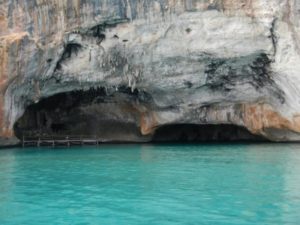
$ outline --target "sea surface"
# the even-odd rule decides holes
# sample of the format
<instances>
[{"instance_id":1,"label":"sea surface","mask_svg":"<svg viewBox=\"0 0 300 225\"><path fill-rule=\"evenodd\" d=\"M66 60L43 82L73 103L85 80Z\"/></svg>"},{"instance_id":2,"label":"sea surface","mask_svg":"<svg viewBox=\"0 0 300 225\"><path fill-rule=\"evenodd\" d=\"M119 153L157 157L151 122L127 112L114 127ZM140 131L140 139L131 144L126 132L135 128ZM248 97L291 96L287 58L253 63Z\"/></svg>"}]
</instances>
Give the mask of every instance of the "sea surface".
<instances>
[{"instance_id":1,"label":"sea surface","mask_svg":"<svg viewBox=\"0 0 300 225\"><path fill-rule=\"evenodd\" d=\"M300 224L300 144L166 144L164 145L105 145L97 147L8 149L0 151L0 225L35 225L86 224L145 225L198 225L203 224L216 225L220 224L253 225L273 225Z\"/></svg>"}]
</instances>

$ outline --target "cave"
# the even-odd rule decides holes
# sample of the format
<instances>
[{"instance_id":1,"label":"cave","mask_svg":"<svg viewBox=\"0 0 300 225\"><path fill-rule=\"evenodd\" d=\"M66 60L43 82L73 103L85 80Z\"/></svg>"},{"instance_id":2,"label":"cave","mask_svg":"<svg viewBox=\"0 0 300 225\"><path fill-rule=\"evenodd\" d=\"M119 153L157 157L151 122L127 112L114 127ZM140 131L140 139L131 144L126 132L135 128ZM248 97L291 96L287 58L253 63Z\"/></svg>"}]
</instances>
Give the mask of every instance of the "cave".
<instances>
[{"instance_id":1,"label":"cave","mask_svg":"<svg viewBox=\"0 0 300 225\"><path fill-rule=\"evenodd\" d=\"M238 126L225 124L206 124L202 125L196 124L169 124L158 127L153 133L145 136L141 134L139 125L140 115L132 106L132 102L151 102L151 96L145 92L139 91L132 91L125 87L119 87L117 91L111 92L105 88L101 88L91 89L87 91L75 91L57 94L30 105L26 109L24 115L14 124L14 131L17 137L21 140L24 138L35 138L39 137L44 138L57 138L83 136L97 136L98 139L104 142L214 142L237 141L265 141L262 137L251 134L247 129Z\"/></svg>"},{"instance_id":2,"label":"cave","mask_svg":"<svg viewBox=\"0 0 300 225\"><path fill-rule=\"evenodd\" d=\"M234 125L228 124L168 124L170 125L165 125L158 128L152 138L152 142L249 142L247 141L256 142L260 142L267 141L266 139L260 136L255 135L249 132L246 128Z\"/></svg>"},{"instance_id":3,"label":"cave","mask_svg":"<svg viewBox=\"0 0 300 225\"><path fill-rule=\"evenodd\" d=\"M125 87L119 87L117 92L111 92L105 88L93 88L87 91L74 91L57 94L43 99L37 103L32 104L27 107L22 117L15 123L14 128L15 135L21 140L24 138L35 138L39 137L44 138L55 138L84 136L87 137L96 136L104 142L125 141L147 141L150 137L141 135L139 127L136 125L136 121L139 121L139 113L132 108L131 102L146 99L146 94L142 92L132 91Z\"/></svg>"}]
</instances>

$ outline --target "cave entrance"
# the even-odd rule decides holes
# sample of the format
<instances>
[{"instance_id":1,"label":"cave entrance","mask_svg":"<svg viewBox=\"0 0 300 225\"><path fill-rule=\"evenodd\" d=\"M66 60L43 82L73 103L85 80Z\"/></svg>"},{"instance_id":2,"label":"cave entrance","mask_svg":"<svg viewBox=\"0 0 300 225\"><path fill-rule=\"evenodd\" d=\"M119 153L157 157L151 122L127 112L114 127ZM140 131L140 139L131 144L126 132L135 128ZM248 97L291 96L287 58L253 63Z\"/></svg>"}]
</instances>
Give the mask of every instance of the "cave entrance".
<instances>
[{"instance_id":1,"label":"cave entrance","mask_svg":"<svg viewBox=\"0 0 300 225\"><path fill-rule=\"evenodd\" d=\"M131 103L137 101L138 98L145 98L145 94L137 91L133 92L129 89L125 87L119 87L118 91L114 91L109 94L107 89L103 88L91 89L87 91L75 91L58 94L41 100L40 102L28 106L23 115L14 125L14 130L17 137L21 140L24 138L49 138L53 137L58 138L66 137L91 136L99 138L100 140L109 142L120 141L128 142L143 141L148 141L150 137L141 135L137 122L139 119L139 113L133 108Z\"/></svg>"},{"instance_id":2,"label":"cave entrance","mask_svg":"<svg viewBox=\"0 0 300 225\"><path fill-rule=\"evenodd\" d=\"M254 135L245 128L236 125L220 124L215 125L213 124L198 125L194 124L173 124L169 125L164 125L157 129L152 139L153 142L230 142L237 141L241 142L246 141L256 142L261 141L267 141L266 139L260 136Z\"/></svg>"},{"instance_id":3,"label":"cave entrance","mask_svg":"<svg viewBox=\"0 0 300 225\"><path fill-rule=\"evenodd\" d=\"M105 88L91 89L87 91L77 91L62 93L43 99L39 102L28 106L23 115L15 124L14 129L16 136L21 140L24 138L38 138L84 136L97 136L100 141L115 142L200 142L249 141L266 141L262 137L253 135L246 129L238 126L221 124L217 125L174 124L161 126L152 135L144 136L141 134L139 125L140 117L140 113L134 108L132 103L137 101L147 103L151 102L151 96L144 92L132 91L125 87L121 87L110 95Z\"/></svg>"}]
</instances>

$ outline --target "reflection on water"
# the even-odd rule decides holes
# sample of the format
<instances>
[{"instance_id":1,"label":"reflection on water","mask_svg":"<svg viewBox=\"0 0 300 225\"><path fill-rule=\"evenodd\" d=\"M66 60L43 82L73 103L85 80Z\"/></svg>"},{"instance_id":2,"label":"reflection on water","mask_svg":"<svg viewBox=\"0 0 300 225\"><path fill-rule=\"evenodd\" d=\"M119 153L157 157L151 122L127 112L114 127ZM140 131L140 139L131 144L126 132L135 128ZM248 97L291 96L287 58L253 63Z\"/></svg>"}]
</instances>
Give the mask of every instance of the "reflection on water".
<instances>
[{"instance_id":1,"label":"reflection on water","mask_svg":"<svg viewBox=\"0 0 300 225\"><path fill-rule=\"evenodd\" d=\"M109 145L96 148L42 149L10 150L0 151L0 224L140 224L296 224L300 221L300 145L294 144L222 144L218 145L206 144L199 145Z\"/></svg>"}]
</instances>

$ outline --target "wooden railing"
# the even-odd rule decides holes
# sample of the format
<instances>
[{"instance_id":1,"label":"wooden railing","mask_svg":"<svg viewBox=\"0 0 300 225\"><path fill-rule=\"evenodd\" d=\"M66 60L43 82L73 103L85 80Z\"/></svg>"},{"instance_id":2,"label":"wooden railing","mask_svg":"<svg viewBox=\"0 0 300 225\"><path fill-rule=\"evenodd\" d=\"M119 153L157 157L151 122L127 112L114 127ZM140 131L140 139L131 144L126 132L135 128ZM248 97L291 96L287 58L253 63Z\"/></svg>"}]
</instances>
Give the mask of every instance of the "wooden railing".
<instances>
[{"instance_id":1,"label":"wooden railing","mask_svg":"<svg viewBox=\"0 0 300 225\"><path fill-rule=\"evenodd\" d=\"M54 136L49 136L29 137L23 136L22 141L22 145L23 147L30 146L62 146L81 145L99 145L100 142L102 142L96 135L89 135L91 136L85 135L56 135Z\"/></svg>"}]
</instances>

